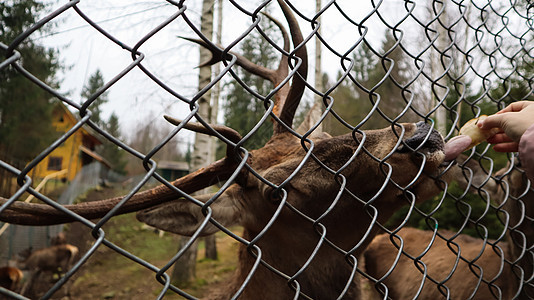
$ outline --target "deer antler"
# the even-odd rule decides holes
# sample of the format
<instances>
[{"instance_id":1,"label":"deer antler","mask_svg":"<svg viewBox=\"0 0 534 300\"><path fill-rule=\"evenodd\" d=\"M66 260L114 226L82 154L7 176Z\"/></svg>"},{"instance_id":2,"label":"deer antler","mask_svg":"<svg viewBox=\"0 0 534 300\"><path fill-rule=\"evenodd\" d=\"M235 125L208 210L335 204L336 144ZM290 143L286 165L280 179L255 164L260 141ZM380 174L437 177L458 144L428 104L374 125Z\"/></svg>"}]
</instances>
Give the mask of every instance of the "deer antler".
<instances>
[{"instance_id":1,"label":"deer antler","mask_svg":"<svg viewBox=\"0 0 534 300\"><path fill-rule=\"evenodd\" d=\"M287 20L293 42L295 56L301 59L300 65L297 69L293 79L292 85L288 92L287 96L279 99L276 104L274 111L276 115L278 115L281 121L291 127L296 110L304 92L308 69L308 62L306 46L303 42L304 41L298 22L285 2L280 0L278 1ZM283 125L275 123L274 134L280 133L286 130Z\"/></svg>"},{"instance_id":2,"label":"deer antler","mask_svg":"<svg viewBox=\"0 0 534 300\"><path fill-rule=\"evenodd\" d=\"M211 130L200 123L194 122L188 122L183 125L184 129L185 128L192 131L209 135L214 136L213 130L214 131L225 137L229 141L236 144L242 139L241 135L233 129L226 126L220 125L209 124L209 126L212 130ZM177 126L181 125L183 121L166 115L163 117L170 123ZM231 152L234 148L234 145L227 143L227 147L226 156L230 156Z\"/></svg>"},{"instance_id":3,"label":"deer antler","mask_svg":"<svg viewBox=\"0 0 534 300\"><path fill-rule=\"evenodd\" d=\"M274 114L285 124L275 122L273 138L276 134L286 131L286 126L291 127L296 109L304 92L307 73L307 53L298 24L290 9L282 0L277 0L288 22L291 36L295 49L293 54L289 54L289 41L287 33L279 22L268 16L281 29L284 42L283 54L278 68L274 70L263 67L253 63L239 54L229 53L228 55L236 57L236 63L248 71L272 82L278 89L275 98ZM165 185L135 194L129 199L117 210L116 214L122 214L142 210L180 197L212 185L217 181L229 179L237 168L239 162L227 157L170 183L179 190L177 191ZM0 221L17 224L28 225L50 225L76 221L74 218L57 209L45 204L14 202L7 207L0 215ZM102 217L122 201L125 196L91 202L64 206L64 208L85 218L90 219ZM185 38L207 48L212 52L212 59L203 65L208 65L221 61L224 51L214 45L198 40ZM224 126L210 125L214 131L220 134L233 143L237 143L242 137L234 130ZM213 135L212 131L197 123L186 123L183 127L197 132ZM298 68L292 72L293 80L292 85L289 84L288 69L289 57L296 57ZM180 121L166 116L168 121L174 124L180 124ZM7 199L0 197L0 205L7 203Z\"/></svg>"},{"instance_id":4,"label":"deer antler","mask_svg":"<svg viewBox=\"0 0 534 300\"><path fill-rule=\"evenodd\" d=\"M298 22L285 2L278 0L280 5L288 23L293 44L295 48L293 57L299 58L297 64L298 68L293 72L293 81L291 86L286 81L288 80L289 46L289 40L288 35L281 23L272 17L266 14L264 14L278 26L282 33L284 44L283 50L288 53L283 53L278 68L274 70L256 64L241 55L232 52L228 52L227 56L223 59L230 60L232 55L236 57L236 64L248 71L270 81L276 87L280 86L275 96L275 105L272 112L285 124L289 127L291 127L296 110L304 92L308 69L308 62L306 46L303 42L304 40ZM219 47L213 44L206 43L204 40L188 38L184 39L194 42L206 48L211 51L212 55L211 59L201 64L201 66L211 65L221 61L223 58L223 47ZM286 131L286 126L279 123L275 123L273 137L278 134Z\"/></svg>"},{"instance_id":5,"label":"deer antler","mask_svg":"<svg viewBox=\"0 0 534 300\"><path fill-rule=\"evenodd\" d=\"M23 225L52 225L77 221L63 212L45 204L41 204L18 202L13 202L0 216L0 220L4 222ZM236 168L236 163L232 161L228 158L224 158L204 168L198 170L174 181L171 184L177 188L184 194L192 193L212 185L218 181L229 179ZM180 193L164 185L161 185L157 187L134 195L117 211L117 215L133 212L160 204L181 197ZM95 219L103 216L125 198L122 196L109 199L64 206L67 209L87 219ZM6 203L7 199L0 197L0 205Z\"/></svg>"}]
</instances>

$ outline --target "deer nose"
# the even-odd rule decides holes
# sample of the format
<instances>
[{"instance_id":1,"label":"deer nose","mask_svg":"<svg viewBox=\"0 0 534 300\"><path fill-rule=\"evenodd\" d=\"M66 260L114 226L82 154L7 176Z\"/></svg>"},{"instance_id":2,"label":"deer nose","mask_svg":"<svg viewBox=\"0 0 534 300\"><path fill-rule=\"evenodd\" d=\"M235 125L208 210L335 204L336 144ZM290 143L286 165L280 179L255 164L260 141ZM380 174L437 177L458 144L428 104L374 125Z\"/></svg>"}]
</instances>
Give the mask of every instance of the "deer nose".
<instances>
[{"instance_id":1,"label":"deer nose","mask_svg":"<svg viewBox=\"0 0 534 300\"><path fill-rule=\"evenodd\" d=\"M442 137L440 133L436 130L429 124L422 121L416 123L416 131L414 135L407 139L403 141L403 145L397 151L402 153L406 152L410 152L416 150L421 150L423 149L428 152L431 153L438 151L443 151L444 147L444 142Z\"/></svg>"}]
</instances>

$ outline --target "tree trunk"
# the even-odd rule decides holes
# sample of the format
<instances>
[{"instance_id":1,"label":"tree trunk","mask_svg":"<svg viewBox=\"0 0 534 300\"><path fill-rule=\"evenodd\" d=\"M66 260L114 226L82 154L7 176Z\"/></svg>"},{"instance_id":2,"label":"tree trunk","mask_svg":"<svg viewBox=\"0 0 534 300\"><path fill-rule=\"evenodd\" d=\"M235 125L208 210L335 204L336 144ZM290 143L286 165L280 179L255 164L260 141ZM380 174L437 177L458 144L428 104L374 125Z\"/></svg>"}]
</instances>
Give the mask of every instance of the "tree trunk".
<instances>
[{"instance_id":1,"label":"tree trunk","mask_svg":"<svg viewBox=\"0 0 534 300\"><path fill-rule=\"evenodd\" d=\"M296 132L300 134L305 134L309 130L317 123L318 123L322 115L323 111L323 98L319 95L315 95L313 102L309 110L306 114L302 122L297 129ZM322 58L322 44L319 38L317 36L315 39L315 80L314 85L315 89L322 93L323 93L323 77L321 64ZM323 125L323 121L317 127L314 132L316 134L324 132ZM316 12L318 13L321 8L321 0L316 0ZM317 34L321 35L321 27L319 27ZM320 17L316 20L320 23Z\"/></svg>"},{"instance_id":2,"label":"tree trunk","mask_svg":"<svg viewBox=\"0 0 534 300\"><path fill-rule=\"evenodd\" d=\"M196 272L197 246L198 246L196 240L187 251L175 263L171 277L171 281L173 285L180 286L188 283L195 278ZM189 239L189 237L181 237L179 243L179 251L184 247Z\"/></svg>"},{"instance_id":3,"label":"tree trunk","mask_svg":"<svg viewBox=\"0 0 534 300\"><path fill-rule=\"evenodd\" d=\"M442 54L432 50L433 58L431 64L432 79L435 80L440 77L435 86L435 93L432 93L432 98L436 105L446 97L446 89L447 83L443 75L445 71L441 61ZM444 136L446 135L447 131L446 127L447 117L447 111L445 107L441 106L435 112L436 129ZM437 41L437 48L440 51L445 51L448 42L447 39L447 30L438 21L437 26L438 26L437 31L439 35ZM447 11L447 7L444 7L442 14L440 18L443 22L443 24L447 24L447 20L448 16ZM447 6L444 2L442 6ZM444 100L443 104L446 104Z\"/></svg>"},{"instance_id":4,"label":"tree trunk","mask_svg":"<svg viewBox=\"0 0 534 300\"><path fill-rule=\"evenodd\" d=\"M217 260L218 256L216 244L216 238L215 234L204 237L205 245L205 259ZM213 89L210 122L213 123L217 123L217 116L219 107L220 87L220 82L218 82ZM217 3L217 22L216 39L216 43L220 45L222 44L222 30L223 6L223 1L219 0ZM211 145L210 161L215 161L215 156L217 143L213 142L213 138ZM219 75L220 71L220 64L216 64L214 67L214 73Z\"/></svg>"},{"instance_id":5,"label":"tree trunk","mask_svg":"<svg viewBox=\"0 0 534 300\"><path fill-rule=\"evenodd\" d=\"M205 258L208 259L213 260L217 260L218 258L217 248L216 243L216 239L215 234L211 234L213 235L206 236L204 239L205 243Z\"/></svg>"},{"instance_id":6,"label":"tree trunk","mask_svg":"<svg viewBox=\"0 0 534 300\"><path fill-rule=\"evenodd\" d=\"M175 264L171 277L173 283L183 283L188 282L195 277L197 250L197 242L195 242ZM206 135L196 133L191 164L191 169L196 170L206 166L212 161L212 145L213 139ZM201 19L201 31L204 36L211 40L213 36L213 8L212 1L208 0L203 0ZM211 91L207 91L198 101L199 109L198 113L199 117L211 123L210 101ZM211 66L199 67L199 90L206 86L211 80ZM210 51L200 46L200 62L207 61L211 56ZM180 240L180 249L182 249L189 237L182 237ZM197 193L205 193L209 189L205 189Z\"/></svg>"},{"instance_id":7,"label":"tree trunk","mask_svg":"<svg viewBox=\"0 0 534 300\"><path fill-rule=\"evenodd\" d=\"M322 61L322 44L319 38L317 36L315 39L316 44L315 45L315 87L319 92L323 93L323 86ZM312 105L310 114L315 114L314 118L317 122L322 115L322 97L316 95L315 100L316 104ZM319 13L322 5L321 0L316 0L316 12ZM318 132L323 132L323 125L324 124L320 123L316 130ZM321 28L320 26L316 34L321 35ZM321 17L316 20L320 22ZM315 125L312 122L311 126ZM317 103L321 103L321 104L317 105Z\"/></svg>"}]
</instances>

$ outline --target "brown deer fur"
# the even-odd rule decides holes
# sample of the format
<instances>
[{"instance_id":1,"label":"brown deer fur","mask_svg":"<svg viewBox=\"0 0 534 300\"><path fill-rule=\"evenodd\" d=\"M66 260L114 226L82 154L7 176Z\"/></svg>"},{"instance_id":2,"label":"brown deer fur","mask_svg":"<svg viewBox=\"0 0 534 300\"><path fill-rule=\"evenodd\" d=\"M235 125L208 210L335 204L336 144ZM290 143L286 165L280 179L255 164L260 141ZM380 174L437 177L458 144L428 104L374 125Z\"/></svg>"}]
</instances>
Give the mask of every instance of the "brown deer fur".
<instances>
[{"instance_id":1,"label":"brown deer fur","mask_svg":"<svg viewBox=\"0 0 534 300\"><path fill-rule=\"evenodd\" d=\"M262 260L289 276L295 274L304 264L318 243L320 235L315 232L312 222L301 217L286 205L272 226L257 243L262 252ZM257 236L272 217L279 205L279 199L272 197L270 188L253 176L249 176L242 185L233 185L212 204L213 218L225 226L240 225L244 227L243 238L249 241ZM288 202L293 208L314 219L321 217L332 203L339 188L332 175L311 159L286 188ZM348 281L352 268L343 255L327 245L323 245L307 269L296 278L303 293L315 299L330 299L339 295ZM372 220L366 211L363 203L344 192L337 204L321 222L326 227L326 238L345 251L352 249L363 237ZM292 173L305 155L298 140L288 135L278 137L285 140L283 148L276 147L275 141L252 153L250 165L266 179L276 184L280 183ZM187 200L183 199L139 212L138 219L157 228L185 235L192 235L204 218L200 207ZM388 161L393 170L392 180L401 186L405 186L414 179L420 166L416 155L409 153L392 153L396 140L392 129L388 129L367 132L366 149L378 158L393 154ZM342 173L347 179L347 189L363 201L369 201L379 190L385 181L378 162L362 152ZM285 299L293 296L294 292L287 284L287 280L261 266L256 272L242 295L243 299ZM358 146L350 135L317 140L315 153L320 161L336 171L349 160ZM423 200L437 193L439 188L436 182L427 175L439 176L443 155L439 145L429 145L426 168L429 173L419 178L411 188L419 200ZM373 204L378 210L378 222L385 222L393 212L392 208L404 205L406 201L404 193L390 183ZM235 293L250 271L256 258L249 253L246 246L241 245L238 266L233 285L228 285L228 290L222 291L223 298ZM413 136L421 127L406 123L405 127L407 136ZM357 296L357 284L355 280L349 284L348 298ZM356 258L372 238L369 238L352 253ZM202 233L208 235L218 229L210 223ZM207 201L212 195L200 196L200 201ZM266 151L277 152L266 155Z\"/></svg>"},{"instance_id":2,"label":"brown deer fur","mask_svg":"<svg viewBox=\"0 0 534 300\"><path fill-rule=\"evenodd\" d=\"M34 251L24 260L19 264L23 270L34 270L56 272L60 269L64 272L71 266L78 253L78 247L68 244L60 244Z\"/></svg>"}]
</instances>

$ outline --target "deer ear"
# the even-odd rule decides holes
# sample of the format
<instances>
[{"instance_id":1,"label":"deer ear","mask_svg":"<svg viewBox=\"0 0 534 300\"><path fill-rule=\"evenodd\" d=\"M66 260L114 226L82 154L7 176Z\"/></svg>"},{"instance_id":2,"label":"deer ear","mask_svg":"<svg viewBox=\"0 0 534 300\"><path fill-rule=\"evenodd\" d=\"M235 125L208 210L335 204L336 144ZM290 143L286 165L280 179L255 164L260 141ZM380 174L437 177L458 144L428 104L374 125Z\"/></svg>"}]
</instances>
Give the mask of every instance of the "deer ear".
<instances>
[{"instance_id":1,"label":"deer ear","mask_svg":"<svg viewBox=\"0 0 534 300\"><path fill-rule=\"evenodd\" d=\"M184 198L180 198L171 202L166 203L138 212L136 216L138 220L156 228L181 235L190 236L196 231L206 218L202 212L200 206ZM226 227L240 223L240 201L236 197L244 194L235 191L231 188L219 196L210 206L213 212L212 218L221 224ZM214 233L220 230L210 222L206 224L200 236L206 236ZM215 194L208 194L204 195L194 197L202 202L208 201Z\"/></svg>"}]
</instances>

